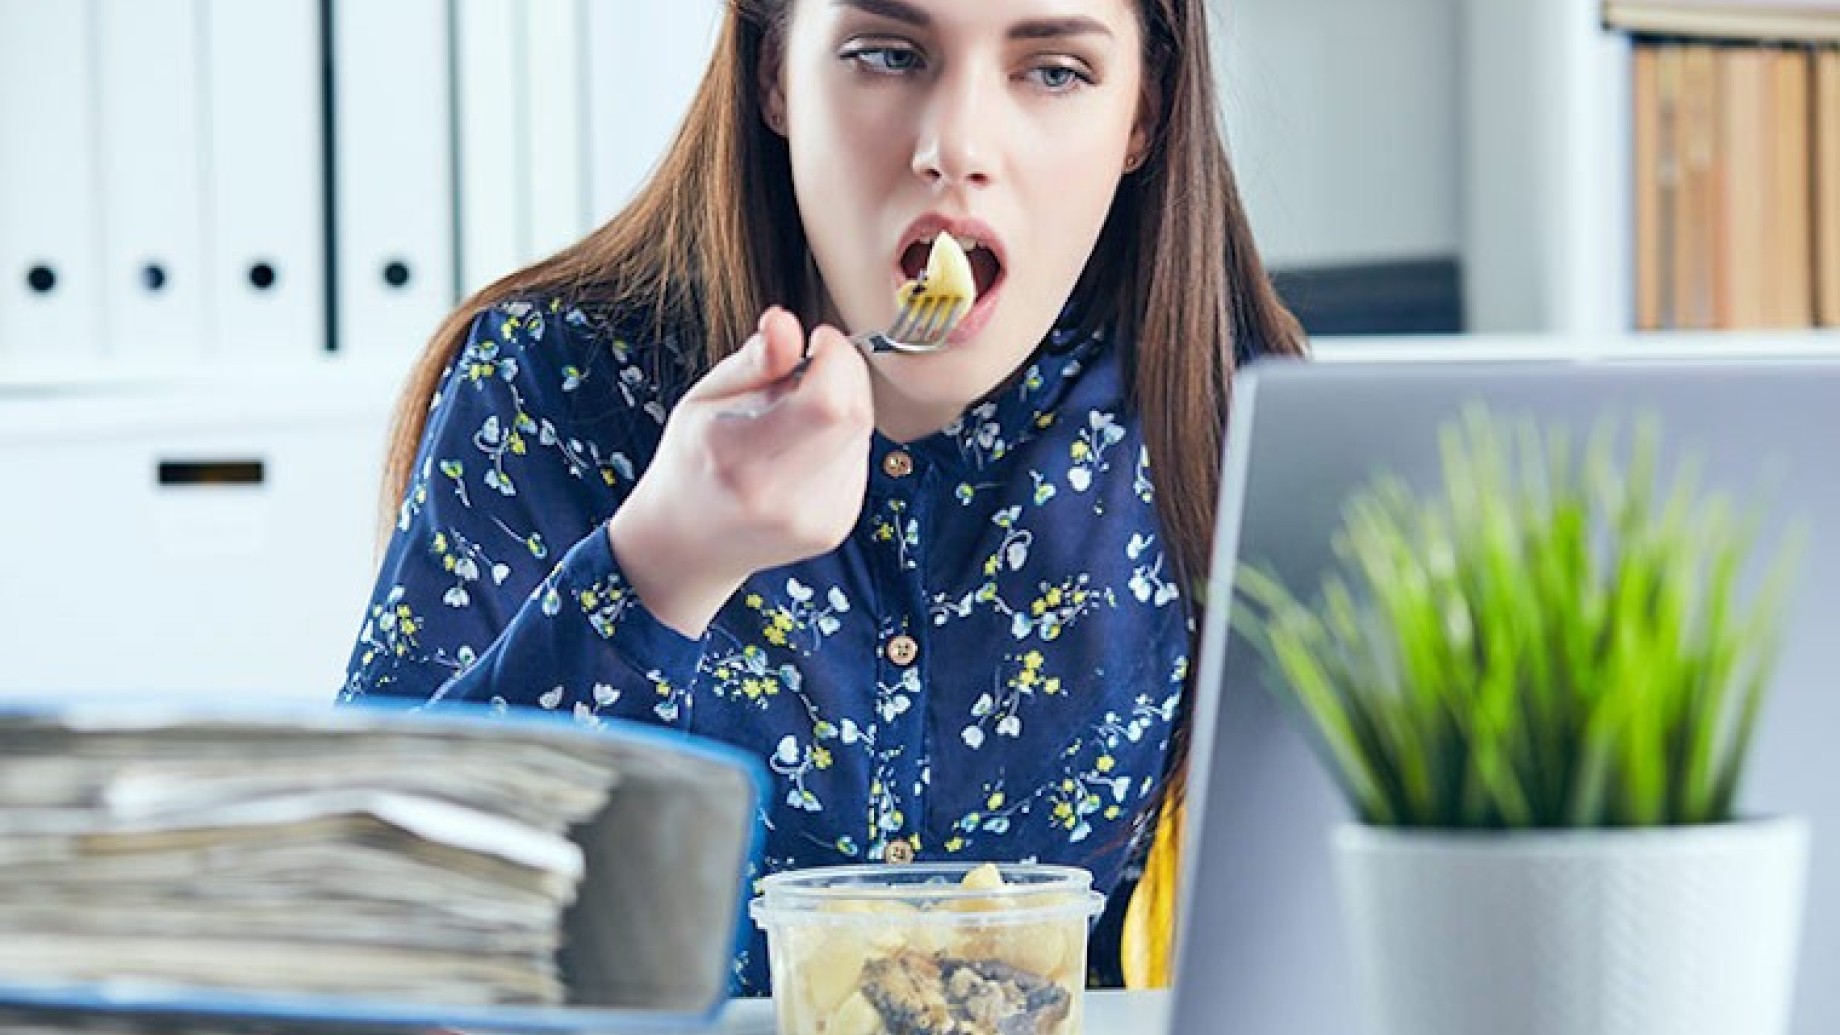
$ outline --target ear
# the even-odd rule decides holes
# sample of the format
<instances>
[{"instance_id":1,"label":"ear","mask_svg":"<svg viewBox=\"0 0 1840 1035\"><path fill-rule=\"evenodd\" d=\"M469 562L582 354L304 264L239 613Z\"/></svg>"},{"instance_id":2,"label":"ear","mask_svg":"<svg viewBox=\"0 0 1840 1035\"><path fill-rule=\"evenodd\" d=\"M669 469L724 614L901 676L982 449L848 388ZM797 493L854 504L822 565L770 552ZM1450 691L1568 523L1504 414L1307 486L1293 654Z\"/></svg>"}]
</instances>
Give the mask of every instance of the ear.
<instances>
[{"instance_id":1,"label":"ear","mask_svg":"<svg viewBox=\"0 0 1840 1035\"><path fill-rule=\"evenodd\" d=\"M756 85L761 116L768 128L782 137L786 137L786 106L784 80L783 41L778 33L768 32L761 40L757 63L757 80Z\"/></svg>"},{"instance_id":2,"label":"ear","mask_svg":"<svg viewBox=\"0 0 1840 1035\"><path fill-rule=\"evenodd\" d=\"M1125 171L1134 172L1144 164L1157 135L1162 111L1162 93L1160 83L1151 75L1146 72L1140 95L1138 109L1131 131L1126 152Z\"/></svg>"}]
</instances>

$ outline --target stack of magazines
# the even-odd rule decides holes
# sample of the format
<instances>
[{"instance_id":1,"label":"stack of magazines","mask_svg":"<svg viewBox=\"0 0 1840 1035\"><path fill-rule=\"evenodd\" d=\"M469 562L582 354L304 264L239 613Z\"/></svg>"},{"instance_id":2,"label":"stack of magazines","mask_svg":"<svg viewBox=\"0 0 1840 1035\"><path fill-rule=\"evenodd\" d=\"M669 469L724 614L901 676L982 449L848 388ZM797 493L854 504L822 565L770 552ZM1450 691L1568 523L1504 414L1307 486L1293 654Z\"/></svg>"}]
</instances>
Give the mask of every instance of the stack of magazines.
<instances>
[{"instance_id":1,"label":"stack of magazines","mask_svg":"<svg viewBox=\"0 0 1840 1035\"><path fill-rule=\"evenodd\" d=\"M721 999L749 854L757 776L742 762L661 733L467 713L436 715L356 710L279 714L92 707L0 713L0 1003L57 1000L145 1003L167 1009L213 1008L213 996L282 1003L291 1017L320 1005L347 1016L487 1023L500 1008L706 1010Z\"/></svg>"}]
</instances>

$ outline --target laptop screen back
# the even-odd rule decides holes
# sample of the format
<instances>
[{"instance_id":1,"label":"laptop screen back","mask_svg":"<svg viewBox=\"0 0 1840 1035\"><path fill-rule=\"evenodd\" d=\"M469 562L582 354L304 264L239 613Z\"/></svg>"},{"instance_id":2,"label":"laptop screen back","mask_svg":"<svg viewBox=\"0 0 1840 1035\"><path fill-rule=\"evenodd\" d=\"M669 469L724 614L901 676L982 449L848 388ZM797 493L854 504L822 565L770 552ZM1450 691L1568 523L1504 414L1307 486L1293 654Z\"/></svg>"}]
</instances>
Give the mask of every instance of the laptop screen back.
<instances>
[{"instance_id":1,"label":"laptop screen back","mask_svg":"<svg viewBox=\"0 0 1840 1035\"><path fill-rule=\"evenodd\" d=\"M1653 416L1661 426L1665 485L1674 460L1689 450L1704 463L1703 487L1747 502L1769 500L1761 544L1794 519L1809 531L1778 670L1739 798L1743 813L1802 813L1815 829L1794 1031L1799 1035L1840 1031L1840 986L1824 979L1840 966L1840 693L1840 362L1817 359L1632 359L1616 361L1263 363L1240 372L1229 439L1201 652L1183 874L1182 931L1172 1022L1177 1033L1302 1035L1365 1032L1342 936L1328 846L1329 830L1352 816L1306 738L1274 695L1259 657L1229 626L1228 586L1241 563L1259 563L1307 599L1331 560L1330 541L1348 496L1384 469L1427 493L1440 485L1437 431L1471 403L1585 436L1599 417Z\"/></svg>"}]
</instances>

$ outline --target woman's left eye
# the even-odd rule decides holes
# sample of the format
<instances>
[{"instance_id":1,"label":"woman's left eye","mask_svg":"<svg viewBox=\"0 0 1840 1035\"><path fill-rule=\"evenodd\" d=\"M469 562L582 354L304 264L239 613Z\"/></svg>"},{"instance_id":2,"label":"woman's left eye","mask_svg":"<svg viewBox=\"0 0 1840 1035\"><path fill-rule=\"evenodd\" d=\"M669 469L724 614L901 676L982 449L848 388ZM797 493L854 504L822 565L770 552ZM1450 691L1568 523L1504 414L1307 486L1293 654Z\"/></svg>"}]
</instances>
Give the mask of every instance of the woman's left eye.
<instances>
[{"instance_id":1,"label":"woman's left eye","mask_svg":"<svg viewBox=\"0 0 1840 1035\"><path fill-rule=\"evenodd\" d=\"M1067 92L1084 85L1092 85L1093 79L1079 69L1068 65L1049 64L1031 68L1027 74L1033 78L1037 84L1052 92Z\"/></svg>"}]
</instances>

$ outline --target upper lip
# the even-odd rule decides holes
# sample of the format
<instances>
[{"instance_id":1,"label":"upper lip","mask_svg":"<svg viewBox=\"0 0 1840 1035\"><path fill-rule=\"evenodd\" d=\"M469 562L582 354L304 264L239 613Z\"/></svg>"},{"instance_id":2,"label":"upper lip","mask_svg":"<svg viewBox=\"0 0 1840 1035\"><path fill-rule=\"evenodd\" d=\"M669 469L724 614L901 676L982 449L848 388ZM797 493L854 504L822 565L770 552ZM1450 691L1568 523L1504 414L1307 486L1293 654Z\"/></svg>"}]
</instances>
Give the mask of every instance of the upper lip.
<instances>
[{"instance_id":1,"label":"upper lip","mask_svg":"<svg viewBox=\"0 0 1840 1035\"><path fill-rule=\"evenodd\" d=\"M1003 241L994 228L984 221L971 217L956 217L936 212L930 212L922 215L909 224L897 245L895 256L896 269L900 269L901 259L912 242L931 240L941 233L949 233L961 241L974 240L989 250L997 260L999 276L1007 269L1007 253Z\"/></svg>"}]
</instances>

